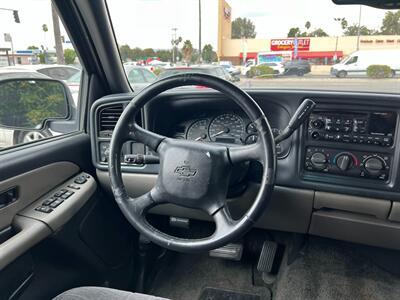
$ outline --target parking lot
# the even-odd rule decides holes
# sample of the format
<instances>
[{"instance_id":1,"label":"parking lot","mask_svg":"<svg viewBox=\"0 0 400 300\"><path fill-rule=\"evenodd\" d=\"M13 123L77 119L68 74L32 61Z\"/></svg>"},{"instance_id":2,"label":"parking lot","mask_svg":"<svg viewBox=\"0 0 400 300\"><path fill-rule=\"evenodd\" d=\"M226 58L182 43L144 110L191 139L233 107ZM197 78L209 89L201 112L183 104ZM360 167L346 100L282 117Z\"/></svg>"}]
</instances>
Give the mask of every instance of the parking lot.
<instances>
[{"instance_id":1,"label":"parking lot","mask_svg":"<svg viewBox=\"0 0 400 300\"><path fill-rule=\"evenodd\" d=\"M263 79L258 79L242 77L238 84L241 88L262 88L295 89L316 89L348 91L375 92L394 93L398 94L400 91L400 78L380 79L358 78L338 78L321 75L310 75L302 77L282 77Z\"/></svg>"}]
</instances>

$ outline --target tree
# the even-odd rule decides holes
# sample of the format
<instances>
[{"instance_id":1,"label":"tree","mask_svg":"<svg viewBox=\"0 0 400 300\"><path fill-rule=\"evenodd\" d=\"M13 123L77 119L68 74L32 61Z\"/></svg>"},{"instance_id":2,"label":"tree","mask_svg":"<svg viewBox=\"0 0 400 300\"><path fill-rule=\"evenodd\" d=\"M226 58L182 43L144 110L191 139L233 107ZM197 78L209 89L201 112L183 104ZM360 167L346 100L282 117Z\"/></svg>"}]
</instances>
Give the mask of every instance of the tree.
<instances>
[{"instance_id":1,"label":"tree","mask_svg":"<svg viewBox=\"0 0 400 300\"><path fill-rule=\"evenodd\" d=\"M357 36L359 28L360 28L360 35L372 35L377 34L377 31L373 29L370 29L363 25L359 27L358 24L354 24L350 26L349 26L345 29L344 34L346 36Z\"/></svg>"},{"instance_id":2,"label":"tree","mask_svg":"<svg viewBox=\"0 0 400 300\"><path fill-rule=\"evenodd\" d=\"M60 64L65 64L63 52L63 47L61 37L60 28L59 17L55 7L54 2L52 2L51 7L52 11L53 29L54 33L55 45L57 59L57 63Z\"/></svg>"},{"instance_id":3,"label":"tree","mask_svg":"<svg viewBox=\"0 0 400 300\"><path fill-rule=\"evenodd\" d=\"M322 29L320 28L318 28L308 34L309 37L328 37L329 35Z\"/></svg>"},{"instance_id":4,"label":"tree","mask_svg":"<svg viewBox=\"0 0 400 300\"><path fill-rule=\"evenodd\" d=\"M182 51L185 62L188 63L191 61L192 54L193 52L193 48L192 44L190 40L185 40L182 49Z\"/></svg>"},{"instance_id":5,"label":"tree","mask_svg":"<svg viewBox=\"0 0 400 300\"><path fill-rule=\"evenodd\" d=\"M240 18L240 17L235 19L232 23L232 39L235 39L248 38L252 39L256 37L255 26L251 20L246 18Z\"/></svg>"},{"instance_id":6,"label":"tree","mask_svg":"<svg viewBox=\"0 0 400 300\"><path fill-rule=\"evenodd\" d=\"M292 27L291 29L290 27L289 33L288 31L287 37L294 37L297 35L295 34L300 35L301 35L301 33L299 27Z\"/></svg>"},{"instance_id":7,"label":"tree","mask_svg":"<svg viewBox=\"0 0 400 300\"><path fill-rule=\"evenodd\" d=\"M171 50L167 50L159 49L161 50L156 50L155 52L155 56L156 56L162 61L170 61L172 56L172 52Z\"/></svg>"},{"instance_id":8,"label":"tree","mask_svg":"<svg viewBox=\"0 0 400 300\"><path fill-rule=\"evenodd\" d=\"M381 34L388 35L400 35L400 10L396 11L398 12L391 12L393 11L386 12L385 16L382 22L381 30Z\"/></svg>"},{"instance_id":9,"label":"tree","mask_svg":"<svg viewBox=\"0 0 400 300\"><path fill-rule=\"evenodd\" d=\"M211 44L205 44L202 50L202 55L203 61L209 63L213 62L217 60L217 55L215 51L213 51L213 48Z\"/></svg>"},{"instance_id":10,"label":"tree","mask_svg":"<svg viewBox=\"0 0 400 300\"><path fill-rule=\"evenodd\" d=\"M65 49L64 52L64 59L66 64L74 64L76 57L76 52L72 49Z\"/></svg>"},{"instance_id":11,"label":"tree","mask_svg":"<svg viewBox=\"0 0 400 300\"><path fill-rule=\"evenodd\" d=\"M125 44L125 45L120 46L120 53L122 61L127 61L127 60L132 58L131 47L130 49L129 45Z\"/></svg>"},{"instance_id":12,"label":"tree","mask_svg":"<svg viewBox=\"0 0 400 300\"><path fill-rule=\"evenodd\" d=\"M310 21L308 21L305 23L305 27L308 31L310 29L311 25Z\"/></svg>"},{"instance_id":13,"label":"tree","mask_svg":"<svg viewBox=\"0 0 400 300\"><path fill-rule=\"evenodd\" d=\"M143 50L143 55L146 59L148 58L155 57L155 51L151 48L147 48Z\"/></svg>"},{"instance_id":14,"label":"tree","mask_svg":"<svg viewBox=\"0 0 400 300\"><path fill-rule=\"evenodd\" d=\"M36 46L32 45L30 46L28 46L27 49L30 50L35 50L40 49Z\"/></svg>"},{"instance_id":15,"label":"tree","mask_svg":"<svg viewBox=\"0 0 400 300\"><path fill-rule=\"evenodd\" d=\"M132 49L131 48L130 54L130 58L134 61L136 61L144 59L144 57L143 50L141 48L137 47L136 47Z\"/></svg>"},{"instance_id":16,"label":"tree","mask_svg":"<svg viewBox=\"0 0 400 300\"><path fill-rule=\"evenodd\" d=\"M47 31L48 33L48 28L46 24L43 24L42 27L42 31L46 33Z\"/></svg>"}]
</instances>

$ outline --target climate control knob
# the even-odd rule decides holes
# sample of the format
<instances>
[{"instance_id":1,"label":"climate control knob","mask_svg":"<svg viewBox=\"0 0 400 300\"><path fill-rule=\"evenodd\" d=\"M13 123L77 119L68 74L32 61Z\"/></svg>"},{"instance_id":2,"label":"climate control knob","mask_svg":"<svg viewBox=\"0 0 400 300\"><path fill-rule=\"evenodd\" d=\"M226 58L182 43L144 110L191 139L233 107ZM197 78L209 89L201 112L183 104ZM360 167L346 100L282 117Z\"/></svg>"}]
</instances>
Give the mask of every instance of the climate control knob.
<instances>
[{"instance_id":1,"label":"climate control knob","mask_svg":"<svg viewBox=\"0 0 400 300\"><path fill-rule=\"evenodd\" d=\"M368 157L364 163L364 164L366 171L371 175L378 175L384 168L384 163L382 159L377 157L370 157L369 159Z\"/></svg>"},{"instance_id":2,"label":"climate control knob","mask_svg":"<svg viewBox=\"0 0 400 300\"><path fill-rule=\"evenodd\" d=\"M320 152L317 152L313 154L310 159L312 166L316 169L323 169L326 167L327 163L327 158L325 154Z\"/></svg>"},{"instance_id":3,"label":"climate control knob","mask_svg":"<svg viewBox=\"0 0 400 300\"><path fill-rule=\"evenodd\" d=\"M350 169L354 162L353 163L353 158L348 154L340 154L336 159L336 166L342 171L346 171L349 169Z\"/></svg>"}]
</instances>

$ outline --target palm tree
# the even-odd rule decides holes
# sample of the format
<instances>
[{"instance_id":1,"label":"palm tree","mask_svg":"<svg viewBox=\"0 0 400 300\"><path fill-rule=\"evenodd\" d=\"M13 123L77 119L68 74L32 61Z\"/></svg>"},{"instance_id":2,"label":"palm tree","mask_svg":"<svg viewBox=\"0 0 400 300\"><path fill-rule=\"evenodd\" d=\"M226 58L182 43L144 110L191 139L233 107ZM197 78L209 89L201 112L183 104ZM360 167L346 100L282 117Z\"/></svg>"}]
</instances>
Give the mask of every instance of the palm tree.
<instances>
[{"instance_id":1,"label":"palm tree","mask_svg":"<svg viewBox=\"0 0 400 300\"><path fill-rule=\"evenodd\" d=\"M306 27L307 31L310 29L311 25L310 21L307 21L305 24L305 29Z\"/></svg>"},{"instance_id":2,"label":"palm tree","mask_svg":"<svg viewBox=\"0 0 400 300\"><path fill-rule=\"evenodd\" d=\"M190 62L193 51L193 46L190 40L185 40L182 48L182 52L184 57L185 62L188 63Z\"/></svg>"}]
</instances>

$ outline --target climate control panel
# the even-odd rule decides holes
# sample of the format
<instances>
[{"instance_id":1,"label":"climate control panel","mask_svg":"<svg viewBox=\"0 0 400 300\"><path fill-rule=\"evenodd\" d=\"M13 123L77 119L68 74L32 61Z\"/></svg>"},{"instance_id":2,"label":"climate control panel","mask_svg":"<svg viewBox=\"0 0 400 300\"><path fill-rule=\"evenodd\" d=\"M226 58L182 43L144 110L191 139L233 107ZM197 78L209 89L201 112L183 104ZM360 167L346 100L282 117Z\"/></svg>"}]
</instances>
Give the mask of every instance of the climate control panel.
<instances>
[{"instance_id":1,"label":"climate control panel","mask_svg":"<svg viewBox=\"0 0 400 300\"><path fill-rule=\"evenodd\" d=\"M389 180L389 173L392 159L390 155L386 154L366 152L356 151L345 151L322 147L307 147L306 152L304 166L305 170L314 172L318 172L344 176L356 177L373 179L385 181Z\"/></svg>"}]
</instances>

